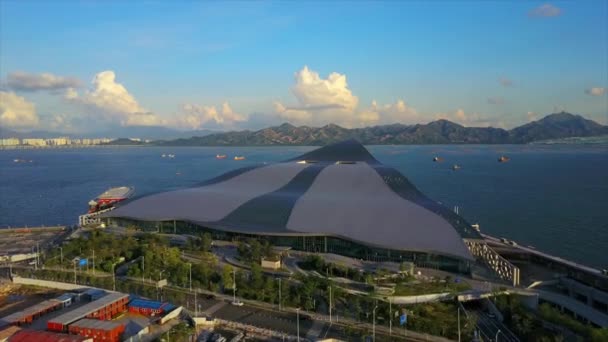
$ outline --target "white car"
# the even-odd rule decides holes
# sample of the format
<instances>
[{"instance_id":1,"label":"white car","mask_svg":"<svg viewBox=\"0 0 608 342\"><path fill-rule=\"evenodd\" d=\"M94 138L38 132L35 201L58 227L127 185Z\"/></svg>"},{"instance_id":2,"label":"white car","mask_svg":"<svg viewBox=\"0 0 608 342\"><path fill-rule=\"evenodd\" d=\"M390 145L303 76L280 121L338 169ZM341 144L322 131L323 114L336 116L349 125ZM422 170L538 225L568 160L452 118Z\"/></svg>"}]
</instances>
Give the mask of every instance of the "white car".
<instances>
[{"instance_id":1,"label":"white car","mask_svg":"<svg viewBox=\"0 0 608 342\"><path fill-rule=\"evenodd\" d=\"M237 306L243 306L244 304L243 302L236 300L238 301L235 301L231 302L232 305Z\"/></svg>"}]
</instances>

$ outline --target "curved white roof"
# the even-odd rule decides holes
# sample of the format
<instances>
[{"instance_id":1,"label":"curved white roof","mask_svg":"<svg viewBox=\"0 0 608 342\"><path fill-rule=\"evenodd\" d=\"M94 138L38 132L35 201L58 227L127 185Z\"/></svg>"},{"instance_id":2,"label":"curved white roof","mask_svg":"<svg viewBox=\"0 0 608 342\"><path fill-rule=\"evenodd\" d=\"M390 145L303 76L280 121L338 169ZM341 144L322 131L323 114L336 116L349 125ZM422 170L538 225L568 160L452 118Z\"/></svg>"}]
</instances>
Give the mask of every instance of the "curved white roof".
<instances>
[{"instance_id":1,"label":"curved white roof","mask_svg":"<svg viewBox=\"0 0 608 342\"><path fill-rule=\"evenodd\" d=\"M322 148L285 162L232 172L208 182L202 186L156 194L134 200L106 214L105 217L121 217L146 221L158 221L173 220L188 221L212 228L252 234L276 235L289 234L323 235L336 236L372 246L398 250L420 251L472 260L462 238L481 238L477 232L461 217L424 196L399 172L376 161L363 146L351 140ZM305 164L302 160L314 161ZM337 163L344 160L351 163Z\"/></svg>"}]
</instances>

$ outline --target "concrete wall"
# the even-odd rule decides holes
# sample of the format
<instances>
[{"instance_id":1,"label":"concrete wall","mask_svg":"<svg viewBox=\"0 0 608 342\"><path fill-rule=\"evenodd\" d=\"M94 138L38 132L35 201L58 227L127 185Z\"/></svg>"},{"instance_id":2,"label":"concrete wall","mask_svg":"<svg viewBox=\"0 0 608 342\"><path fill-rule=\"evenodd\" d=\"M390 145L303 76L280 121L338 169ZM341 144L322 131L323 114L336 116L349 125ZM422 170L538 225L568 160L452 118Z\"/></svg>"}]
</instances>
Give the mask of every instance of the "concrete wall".
<instances>
[{"instance_id":1,"label":"concrete wall","mask_svg":"<svg viewBox=\"0 0 608 342\"><path fill-rule=\"evenodd\" d=\"M391 300L395 304L412 304L428 302L434 302L453 298L453 294L449 293L441 293L437 294L433 294L413 296L393 296Z\"/></svg>"},{"instance_id":2,"label":"concrete wall","mask_svg":"<svg viewBox=\"0 0 608 342\"><path fill-rule=\"evenodd\" d=\"M184 307L179 307L168 313L168 314L161 318L160 323L160 324L164 324L170 320L178 317L181 312L182 312L183 308Z\"/></svg>"},{"instance_id":3,"label":"concrete wall","mask_svg":"<svg viewBox=\"0 0 608 342\"><path fill-rule=\"evenodd\" d=\"M85 286L80 285L76 284L65 283L52 281L43 280L13 276L13 283L17 284L38 286L66 290L72 290L84 288Z\"/></svg>"}]
</instances>

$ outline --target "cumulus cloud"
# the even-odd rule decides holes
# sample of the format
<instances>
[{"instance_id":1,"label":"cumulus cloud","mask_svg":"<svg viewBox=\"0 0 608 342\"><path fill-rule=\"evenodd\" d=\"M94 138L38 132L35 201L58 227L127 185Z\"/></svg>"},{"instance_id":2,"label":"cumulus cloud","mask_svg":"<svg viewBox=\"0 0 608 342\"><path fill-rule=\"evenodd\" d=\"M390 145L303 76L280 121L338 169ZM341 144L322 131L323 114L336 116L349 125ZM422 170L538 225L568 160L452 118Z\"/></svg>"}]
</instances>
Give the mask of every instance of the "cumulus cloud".
<instances>
[{"instance_id":1,"label":"cumulus cloud","mask_svg":"<svg viewBox=\"0 0 608 342\"><path fill-rule=\"evenodd\" d=\"M295 123L320 124L330 123L331 122L348 126L353 124L353 115L358 103L358 98L354 96L348 86L346 75L333 72L324 79L316 72L305 66L302 69L294 74L295 83L291 90L293 94L297 99L298 105L292 106L288 106L276 101L274 105L275 112L281 118Z\"/></svg>"},{"instance_id":2,"label":"cumulus cloud","mask_svg":"<svg viewBox=\"0 0 608 342\"><path fill-rule=\"evenodd\" d=\"M513 85L513 83L511 79L504 77L500 77L498 81L500 85L502 85L504 87L509 87Z\"/></svg>"},{"instance_id":3,"label":"cumulus cloud","mask_svg":"<svg viewBox=\"0 0 608 342\"><path fill-rule=\"evenodd\" d=\"M32 74L26 72L16 71L8 74L7 79L7 85L12 89L22 91L56 90L79 87L81 82L77 79L72 77L65 77L54 75L50 73Z\"/></svg>"},{"instance_id":4,"label":"cumulus cloud","mask_svg":"<svg viewBox=\"0 0 608 342\"><path fill-rule=\"evenodd\" d=\"M498 119L485 117L477 113L467 113L462 109L457 109L456 111L445 113L439 113L435 114L435 120L443 119L451 121L460 124L464 126L475 127L505 127L504 122Z\"/></svg>"},{"instance_id":5,"label":"cumulus cloud","mask_svg":"<svg viewBox=\"0 0 608 342\"><path fill-rule=\"evenodd\" d=\"M27 101L24 97L19 96L12 92L0 91L0 124L5 127L14 128L29 128L36 127L39 123L39 118L36 112L35 104Z\"/></svg>"},{"instance_id":6,"label":"cumulus cloud","mask_svg":"<svg viewBox=\"0 0 608 342\"><path fill-rule=\"evenodd\" d=\"M376 124L387 124L398 123L411 124L418 123L422 118L415 109L407 105L406 102L400 99L393 104L378 105L376 101L372 101L371 106L356 113L356 116L360 125L365 126Z\"/></svg>"},{"instance_id":7,"label":"cumulus cloud","mask_svg":"<svg viewBox=\"0 0 608 342\"><path fill-rule=\"evenodd\" d=\"M500 105L504 104L505 101L504 100L502 97L490 97L486 99L488 104L496 105Z\"/></svg>"},{"instance_id":8,"label":"cumulus cloud","mask_svg":"<svg viewBox=\"0 0 608 342\"><path fill-rule=\"evenodd\" d=\"M562 12L561 9L551 4L547 3L528 11L528 15L531 17L553 17L561 15Z\"/></svg>"},{"instance_id":9,"label":"cumulus cloud","mask_svg":"<svg viewBox=\"0 0 608 342\"><path fill-rule=\"evenodd\" d=\"M113 71L109 70L96 74L92 81L92 89L85 91L81 96L74 88L67 88L64 97L67 100L86 105L90 108L94 108L100 114L110 121L119 123L124 126L142 125L147 126L160 125L164 124L164 120L140 106L132 94L121 84L116 81L116 76Z\"/></svg>"},{"instance_id":10,"label":"cumulus cloud","mask_svg":"<svg viewBox=\"0 0 608 342\"><path fill-rule=\"evenodd\" d=\"M194 129L200 129L209 126L212 128L224 128L233 127L236 123L248 120L245 116L235 112L226 101L219 109L214 106L205 106L193 104L185 104L182 108L182 113L178 114L171 124L181 128Z\"/></svg>"},{"instance_id":11,"label":"cumulus cloud","mask_svg":"<svg viewBox=\"0 0 608 342\"><path fill-rule=\"evenodd\" d=\"M592 96L602 96L604 95L606 91L605 91L606 89L602 87L593 87L588 89L587 90L586 88L585 93Z\"/></svg>"}]
</instances>

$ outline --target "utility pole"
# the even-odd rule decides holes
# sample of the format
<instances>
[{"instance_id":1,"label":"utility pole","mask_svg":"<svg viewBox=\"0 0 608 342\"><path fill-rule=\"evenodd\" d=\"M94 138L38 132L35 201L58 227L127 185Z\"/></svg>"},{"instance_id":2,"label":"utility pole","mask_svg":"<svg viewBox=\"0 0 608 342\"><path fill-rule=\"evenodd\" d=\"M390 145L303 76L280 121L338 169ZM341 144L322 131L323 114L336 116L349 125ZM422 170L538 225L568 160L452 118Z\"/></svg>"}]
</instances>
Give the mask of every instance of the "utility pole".
<instances>
[{"instance_id":1,"label":"utility pole","mask_svg":"<svg viewBox=\"0 0 608 342\"><path fill-rule=\"evenodd\" d=\"M93 274L95 274L95 252L93 248L92 253L92 262Z\"/></svg>"},{"instance_id":2,"label":"utility pole","mask_svg":"<svg viewBox=\"0 0 608 342\"><path fill-rule=\"evenodd\" d=\"M59 247L60 251L60 259L62 267L63 269L63 256L62 247Z\"/></svg>"},{"instance_id":3,"label":"utility pole","mask_svg":"<svg viewBox=\"0 0 608 342\"><path fill-rule=\"evenodd\" d=\"M76 262L74 259L73 263L74 273L74 284L76 284Z\"/></svg>"}]
</instances>

